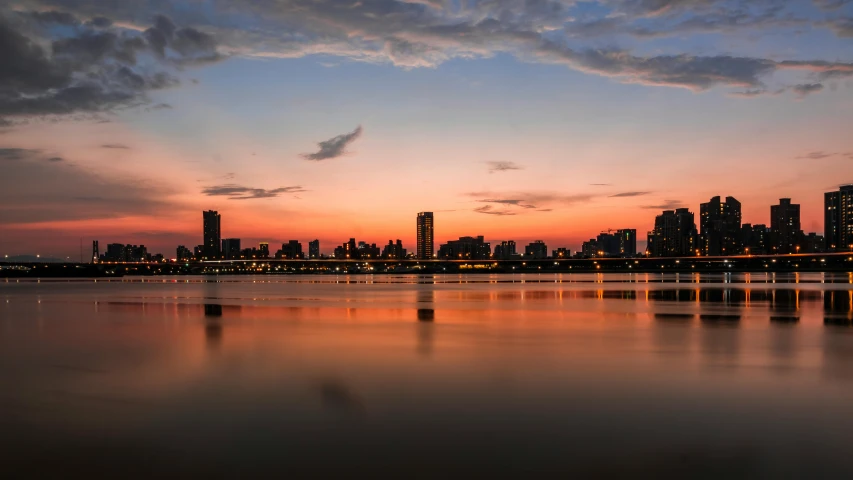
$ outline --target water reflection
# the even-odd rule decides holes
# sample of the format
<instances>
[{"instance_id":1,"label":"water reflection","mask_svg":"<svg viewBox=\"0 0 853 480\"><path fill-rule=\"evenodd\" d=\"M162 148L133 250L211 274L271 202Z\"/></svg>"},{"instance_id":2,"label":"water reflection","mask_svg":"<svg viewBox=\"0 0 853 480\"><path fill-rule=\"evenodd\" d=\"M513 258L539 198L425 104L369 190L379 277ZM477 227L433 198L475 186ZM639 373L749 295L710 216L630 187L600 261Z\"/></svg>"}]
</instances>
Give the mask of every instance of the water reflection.
<instances>
[{"instance_id":1,"label":"water reflection","mask_svg":"<svg viewBox=\"0 0 853 480\"><path fill-rule=\"evenodd\" d=\"M435 294L434 287L429 285L419 285L417 293L417 313L418 325L416 326L417 332L417 352L424 356L429 356L432 352L434 343L435 327L433 323L435 319Z\"/></svg>"},{"instance_id":2,"label":"water reflection","mask_svg":"<svg viewBox=\"0 0 853 480\"><path fill-rule=\"evenodd\" d=\"M824 312L825 316L824 321L826 325L853 326L853 291L828 291L824 293Z\"/></svg>"}]
</instances>

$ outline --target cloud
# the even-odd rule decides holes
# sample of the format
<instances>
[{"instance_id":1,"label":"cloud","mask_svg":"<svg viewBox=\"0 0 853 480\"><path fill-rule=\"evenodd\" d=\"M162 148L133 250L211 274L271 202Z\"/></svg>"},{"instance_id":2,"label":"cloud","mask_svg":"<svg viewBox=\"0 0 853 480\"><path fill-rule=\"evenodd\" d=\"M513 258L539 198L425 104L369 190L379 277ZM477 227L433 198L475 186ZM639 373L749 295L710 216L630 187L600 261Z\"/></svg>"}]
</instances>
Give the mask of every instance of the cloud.
<instances>
[{"instance_id":1,"label":"cloud","mask_svg":"<svg viewBox=\"0 0 853 480\"><path fill-rule=\"evenodd\" d=\"M58 11L33 11L4 15L0 10L0 55L6 68L0 69L0 117L37 118L47 116L105 112L148 104L148 92L175 86L180 82L174 72L183 66L221 59L217 41L211 36L192 28L175 28L170 36L161 35L165 17L157 17L157 24L149 30L159 35L148 35L114 25L111 18L96 16L87 22L80 22L72 12Z\"/></svg>"},{"instance_id":2,"label":"cloud","mask_svg":"<svg viewBox=\"0 0 853 480\"><path fill-rule=\"evenodd\" d=\"M664 203L655 205L644 205L640 207L644 209L663 210L673 210L685 207L684 202L677 200L664 200Z\"/></svg>"},{"instance_id":3,"label":"cloud","mask_svg":"<svg viewBox=\"0 0 853 480\"><path fill-rule=\"evenodd\" d=\"M588 185L595 186L612 186L612 184L606 183L591 183Z\"/></svg>"},{"instance_id":4,"label":"cloud","mask_svg":"<svg viewBox=\"0 0 853 480\"><path fill-rule=\"evenodd\" d=\"M300 193L306 191L302 186L290 186L267 190L268 189L248 187L235 184L225 184L207 187L202 190L203 194L209 196L224 196L231 200L242 200L278 197L281 193Z\"/></svg>"},{"instance_id":5,"label":"cloud","mask_svg":"<svg viewBox=\"0 0 853 480\"><path fill-rule=\"evenodd\" d=\"M130 147L122 144L104 144L100 146L102 147L100 148L109 149L130 149Z\"/></svg>"},{"instance_id":6,"label":"cloud","mask_svg":"<svg viewBox=\"0 0 853 480\"><path fill-rule=\"evenodd\" d=\"M483 214L503 216L512 216L517 213L509 210L499 210L495 209L492 205L485 205L474 209L474 212Z\"/></svg>"},{"instance_id":7,"label":"cloud","mask_svg":"<svg viewBox=\"0 0 853 480\"><path fill-rule=\"evenodd\" d=\"M487 162L489 173L501 172L515 170L520 170L525 168L515 163L510 161L489 161Z\"/></svg>"},{"instance_id":8,"label":"cloud","mask_svg":"<svg viewBox=\"0 0 853 480\"><path fill-rule=\"evenodd\" d=\"M302 154L303 159L313 161L320 161L340 157L346 153L346 147L352 143L362 135L362 127L359 125L356 129L349 133L339 135L328 140L324 141L318 143L319 148L318 152Z\"/></svg>"},{"instance_id":9,"label":"cloud","mask_svg":"<svg viewBox=\"0 0 853 480\"><path fill-rule=\"evenodd\" d=\"M182 209L182 205L169 199L173 191L165 185L131 176L105 176L79 165L75 166L55 155L48 155L39 150L15 148L0 148L0 214L5 228L47 222L69 222L82 220L164 215L173 215Z\"/></svg>"},{"instance_id":10,"label":"cloud","mask_svg":"<svg viewBox=\"0 0 853 480\"><path fill-rule=\"evenodd\" d=\"M811 152L805 155L796 157L796 159L806 159L817 160L827 158L832 156L836 154L820 151L814 151L816 152Z\"/></svg>"},{"instance_id":11,"label":"cloud","mask_svg":"<svg viewBox=\"0 0 853 480\"><path fill-rule=\"evenodd\" d=\"M801 84L791 87L792 91L793 91L802 98L810 94L819 92L823 90L824 86L819 83L814 84Z\"/></svg>"},{"instance_id":12,"label":"cloud","mask_svg":"<svg viewBox=\"0 0 853 480\"><path fill-rule=\"evenodd\" d=\"M612 195L608 196L611 198L634 197L642 196L650 194L652 192L642 191L635 191L633 192L625 192L619 193Z\"/></svg>"}]
</instances>

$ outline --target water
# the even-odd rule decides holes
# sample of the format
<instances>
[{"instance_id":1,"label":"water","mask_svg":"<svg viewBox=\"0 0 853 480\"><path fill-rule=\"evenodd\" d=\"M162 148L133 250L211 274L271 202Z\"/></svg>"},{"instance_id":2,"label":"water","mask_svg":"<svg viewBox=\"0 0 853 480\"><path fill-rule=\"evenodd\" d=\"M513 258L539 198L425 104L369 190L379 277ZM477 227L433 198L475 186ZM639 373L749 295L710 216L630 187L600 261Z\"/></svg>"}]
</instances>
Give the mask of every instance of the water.
<instances>
[{"instance_id":1,"label":"water","mask_svg":"<svg viewBox=\"0 0 853 480\"><path fill-rule=\"evenodd\" d=\"M35 475L137 477L286 475L296 477L371 475L404 478L576 475L586 477L663 476L717 477L851 477L853 468L848 451L853 438L853 277L834 274L772 275L747 275L381 276L197 277L0 283L0 456L4 467Z\"/></svg>"}]
</instances>

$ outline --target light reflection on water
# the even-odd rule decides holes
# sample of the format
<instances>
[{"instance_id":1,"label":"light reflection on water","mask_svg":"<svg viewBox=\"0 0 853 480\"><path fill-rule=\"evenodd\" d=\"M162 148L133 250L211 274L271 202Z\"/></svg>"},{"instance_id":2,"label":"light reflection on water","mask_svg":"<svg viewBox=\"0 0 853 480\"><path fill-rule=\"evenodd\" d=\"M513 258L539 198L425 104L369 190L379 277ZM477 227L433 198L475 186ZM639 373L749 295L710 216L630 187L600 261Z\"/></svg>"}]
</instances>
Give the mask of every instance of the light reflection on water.
<instances>
[{"instance_id":1,"label":"light reflection on water","mask_svg":"<svg viewBox=\"0 0 853 480\"><path fill-rule=\"evenodd\" d=\"M293 475L476 476L485 474L617 476L636 475L710 477L849 476L853 471L846 449L853 437L853 327L853 289L846 274L761 275L708 276L602 275L553 276L305 277L158 278L108 282L98 281L0 283L0 448L6 468L27 468L32 474L141 476L289 474Z\"/></svg>"}]
</instances>

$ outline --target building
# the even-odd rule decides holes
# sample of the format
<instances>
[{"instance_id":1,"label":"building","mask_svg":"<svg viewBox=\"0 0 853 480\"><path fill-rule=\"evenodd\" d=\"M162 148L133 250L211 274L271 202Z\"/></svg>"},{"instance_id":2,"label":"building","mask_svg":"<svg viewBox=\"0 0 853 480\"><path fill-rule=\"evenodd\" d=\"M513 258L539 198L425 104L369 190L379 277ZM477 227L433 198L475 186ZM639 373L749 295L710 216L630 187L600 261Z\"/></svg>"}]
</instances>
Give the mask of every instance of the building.
<instances>
[{"instance_id":1,"label":"building","mask_svg":"<svg viewBox=\"0 0 853 480\"><path fill-rule=\"evenodd\" d=\"M601 255L599 248L597 239L591 239L582 243L580 255L581 253L581 258L593 258L597 257Z\"/></svg>"},{"instance_id":2,"label":"building","mask_svg":"<svg viewBox=\"0 0 853 480\"><path fill-rule=\"evenodd\" d=\"M824 236L814 233L809 233L808 235L804 235L802 239L802 247L799 253L825 253L825 240Z\"/></svg>"},{"instance_id":3,"label":"building","mask_svg":"<svg viewBox=\"0 0 853 480\"><path fill-rule=\"evenodd\" d=\"M420 212L417 216L417 236L416 255L418 259L429 259L433 258L434 250L434 219L433 212Z\"/></svg>"},{"instance_id":4,"label":"building","mask_svg":"<svg viewBox=\"0 0 853 480\"><path fill-rule=\"evenodd\" d=\"M824 230L825 248L826 252L853 250L853 185L844 185L837 191L825 193L825 226Z\"/></svg>"},{"instance_id":5,"label":"building","mask_svg":"<svg viewBox=\"0 0 853 480\"><path fill-rule=\"evenodd\" d=\"M314 240L309 242L309 248L308 250L310 259L320 259L320 243L318 239Z\"/></svg>"},{"instance_id":6,"label":"building","mask_svg":"<svg viewBox=\"0 0 853 480\"><path fill-rule=\"evenodd\" d=\"M266 259L270 258L270 254L269 245L267 242L260 242L259 244L257 257L262 259Z\"/></svg>"},{"instance_id":7,"label":"building","mask_svg":"<svg viewBox=\"0 0 853 480\"><path fill-rule=\"evenodd\" d=\"M178 245L176 252L176 257L178 261L184 261L193 259L193 254L187 247L183 245Z\"/></svg>"},{"instance_id":8,"label":"building","mask_svg":"<svg viewBox=\"0 0 853 480\"><path fill-rule=\"evenodd\" d=\"M125 249L125 245L117 243L111 243L113 244L108 244L105 252L103 258L104 261L111 262L123 262L127 261Z\"/></svg>"},{"instance_id":9,"label":"building","mask_svg":"<svg viewBox=\"0 0 853 480\"><path fill-rule=\"evenodd\" d=\"M501 260L509 260L517 256L517 247L516 242L512 240L503 241L499 244L495 246L494 253L494 258Z\"/></svg>"},{"instance_id":10,"label":"building","mask_svg":"<svg viewBox=\"0 0 853 480\"><path fill-rule=\"evenodd\" d=\"M491 259L491 248L489 243L484 241L484 236L473 237L467 236L461 237L457 240L452 240L440 246L438 256L443 259L486 260Z\"/></svg>"},{"instance_id":11,"label":"building","mask_svg":"<svg viewBox=\"0 0 853 480\"><path fill-rule=\"evenodd\" d=\"M276 254L276 258L281 259L300 259L304 258L303 250L302 245L298 240L290 240L286 243L283 243L280 250Z\"/></svg>"},{"instance_id":12,"label":"building","mask_svg":"<svg viewBox=\"0 0 853 480\"><path fill-rule=\"evenodd\" d=\"M221 253L222 257L226 260L237 260L241 258L241 240L238 238L231 238L229 239L223 239Z\"/></svg>"},{"instance_id":13,"label":"building","mask_svg":"<svg viewBox=\"0 0 853 480\"><path fill-rule=\"evenodd\" d=\"M358 249L358 254L357 258L364 259L376 259L381 258L381 250L375 243L371 244L367 244L366 242L359 242Z\"/></svg>"},{"instance_id":14,"label":"building","mask_svg":"<svg viewBox=\"0 0 853 480\"><path fill-rule=\"evenodd\" d=\"M92 244L92 250L91 263L98 263L100 259L99 248L99 242L95 239Z\"/></svg>"},{"instance_id":15,"label":"building","mask_svg":"<svg viewBox=\"0 0 853 480\"><path fill-rule=\"evenodd\" d=\"M527 259L547 259L547 247L545 243L541 240L537 240L532 242L525 247L525 252L524 257Z\"/></svg>"},{"instance_id":16,"label":"building","mask_svg":"<svg viewBox=\"0 0 853 480\"><path fill-rule=\"evenodd\" d=\"M356 242L354 238L350 238L348 242L346 242L339 246L334 249L334 258L341 260L354 259L358 259L358 251Z\"/></svg>"},{"instance_id":17,"label":"building","mask_svg":"<svg viewBox=\"0 0 853 480\"><path fill-rule=\"evenodd\" d=\"M405 259L407 254L406 249L403 248L402 241L399 239L397 239L395 244L391 239L389 242L384 248L382 252L382 258L387 259Z\"/></svg>"},{"instance_id":18,"label":"building","mask_svg":"<svg viewBox=\"0 0 853 480\"><path fill-rule=\"evenodd\" d=\"M718 256L735 255L741 253L741 242L740 238L742 225L741 203L733 197L727 197L724 203L720 197L716 196L706 203L700 205L700 232L701 244L700 249L703 254L709 256Z\"/></svg>"},{"instance_id":19,"label":"building","mask_svg":"<svg viewBox=\"0 0 853 480\"><path fill-rule=\"evenodd\" d=\"M568 248L562 247L561 247L554 250L552 252L552 257L556 259L567 259L571 257L571 252Z\"/></svg>"},{"instance_id":20,"label":"building","mask_svg":"<svg viewBox=\"0 0 853 480\"><path fill-rule=\"evenodd\" d=\"M217 211L210 210L203 212L203 233L204 245L202 254L204 259L218 259L221 255L221 218Z\"/></svg>"},{"instance_id":21,"label":"building","mask_svg":"<svg viewBox=\"0 0 853 480\"><path fill-rule=\"evenodd\" d=\"M612 257L632 257L636 255L636 230L632 229L621 229L616 231L610 230L599 234L596 240L597 246L597 252L595 256Z\"/></svg>"},{"instance_id":22,"label":"building","mask_svg":"<svg viewBox=\"0 0 853 480\"><path fill-rule=\"evenodd\" d=\"M743 224L741 239L745 254L754 255L764 255L770 253L771 247L771 237L770 230L766 225L762 224L753 225L749 224Z\"/></svg>"},{"instance_id":23,"label":"building","mask_svg":"<svg viewBox=\"0 0 853 480\"><path fill-rule=\"evenodd\" d=\"M796 253L800 245L802 236L800 216L800 204L791 204L791 199L787 198L783 198L778 205L771 205L771 231L773 243L772 248L774 254L783 254Z\"/></svg>"},{"instance_id":24,"label":"building","mask_svg":"<svg viewBox=\"0 0 853 480\"><path fill-rule=\"evenodd\" d=\"M654 230L648 233L647 255L655 257L695 256L698 250L696 226L694 213L685 208L673 210L666 210L656 217Z\"/></svg>"}]
</instances>

